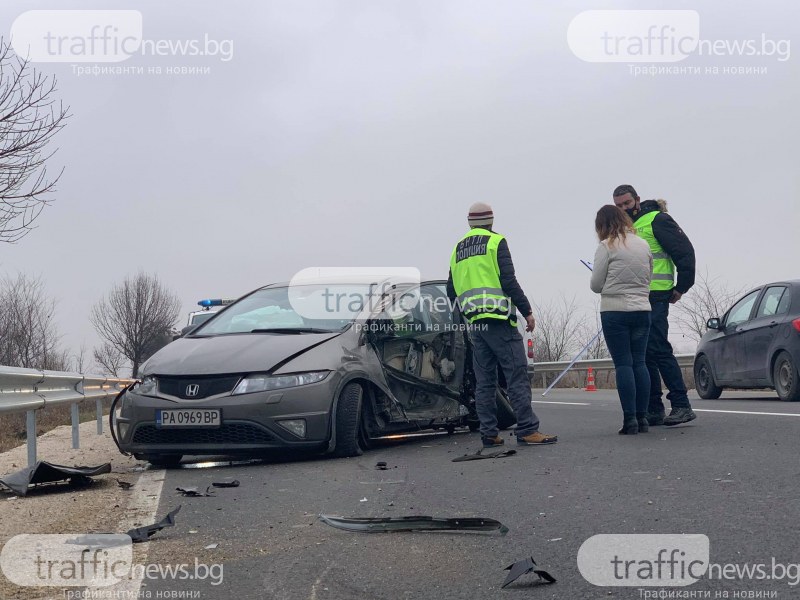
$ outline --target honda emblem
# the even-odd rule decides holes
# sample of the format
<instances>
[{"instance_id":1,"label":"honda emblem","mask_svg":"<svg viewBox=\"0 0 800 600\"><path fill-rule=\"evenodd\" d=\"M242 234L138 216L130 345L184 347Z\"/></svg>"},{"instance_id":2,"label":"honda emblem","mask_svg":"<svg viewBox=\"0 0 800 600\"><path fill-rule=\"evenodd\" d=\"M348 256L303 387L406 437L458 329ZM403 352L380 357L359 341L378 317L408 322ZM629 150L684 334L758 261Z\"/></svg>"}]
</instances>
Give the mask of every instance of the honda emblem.
<instances>
[{"instance_id":1,"label":"honda emblem","mask_svg":"<svg viewBox=\"0 0 800 600\"><path fill-rule=\"evenodd\" d=\"M187 397L194 397L198 395L201 387L197 384L190 384L186 386L185 395Z\"/></svg>"}]
</instances>

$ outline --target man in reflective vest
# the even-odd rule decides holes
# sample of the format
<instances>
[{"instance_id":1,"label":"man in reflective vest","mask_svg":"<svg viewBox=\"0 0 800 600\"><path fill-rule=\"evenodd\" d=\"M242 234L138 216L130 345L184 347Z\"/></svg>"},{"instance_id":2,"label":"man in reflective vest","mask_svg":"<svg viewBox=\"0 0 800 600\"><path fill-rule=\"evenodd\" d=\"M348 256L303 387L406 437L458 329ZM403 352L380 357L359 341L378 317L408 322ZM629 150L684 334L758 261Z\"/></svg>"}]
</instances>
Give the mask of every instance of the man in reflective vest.
<instances>
[{"instance_id":1,"label":"man in reflective vest","mask_svg":"<svg viewBox=\"0 0 800 600\"><path fill-rule=\"evenodd\" d=\"M697 417L691 408L682 374L668 339L668 319L669 305L677 302L694 285L695 273L695 256L692 244L683 231L667 212L665 200L647 200L642 202L631 185L620 185L613 191L614 204L626 211L633 221L637 234L648 242L653 256L653 275L650 288L651 324L646 355L646 361L651 381L648 421L650 425L675 425L693 420ZM662 396L661 377L670 392L666 395L672 405L670 415L666 417ZM674 275L677 269L677 283Z\"/></svg>"},{"instance_id":2,"label":"man in reflective vest","mask_svg":"<svg viewBox=\"0 0 800 600\"><path fill-rule=\"evenodd\" d=\"M493 213L489 204L475 203L470 207L468 218L470 230L458 243L452 252L447 289L450 299L457 302L463 316L468 321L476 382L475 393L476 410L480 423L483 447L503 446L504 441L499 435L497 416L497 401L498 365L502 368L507 383L509 398L517 420L516 433L518 445L539 445L556 443L557 436L544 434L538 431L539 421L531 407L532 392L527 373L527 361L522 337L517 327L517 311L526 319L528 331L533 331L535 324L530 304L517 281L507 242L503 236L492 231Z\"/></svg>"}]
</instances>

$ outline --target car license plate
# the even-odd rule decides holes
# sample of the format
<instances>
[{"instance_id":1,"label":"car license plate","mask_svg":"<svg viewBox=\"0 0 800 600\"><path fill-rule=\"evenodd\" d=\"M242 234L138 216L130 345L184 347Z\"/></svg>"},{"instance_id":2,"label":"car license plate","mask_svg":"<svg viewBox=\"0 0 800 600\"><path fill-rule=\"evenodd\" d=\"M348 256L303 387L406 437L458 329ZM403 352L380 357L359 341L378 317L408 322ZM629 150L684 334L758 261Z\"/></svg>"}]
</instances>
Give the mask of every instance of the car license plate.
<instances>
[{"instance_id":1,"label":"car license plate","mask_svg":"<svg viewBox=\"0 0 800 600\"><path fill-rule=\"evenodd\" d=\"M221 411L218 409L177 409L173 410L158 410L156 413L156 426L165 428L174 427L219 427L221 424Z\"/></svg>"}]
</instances>

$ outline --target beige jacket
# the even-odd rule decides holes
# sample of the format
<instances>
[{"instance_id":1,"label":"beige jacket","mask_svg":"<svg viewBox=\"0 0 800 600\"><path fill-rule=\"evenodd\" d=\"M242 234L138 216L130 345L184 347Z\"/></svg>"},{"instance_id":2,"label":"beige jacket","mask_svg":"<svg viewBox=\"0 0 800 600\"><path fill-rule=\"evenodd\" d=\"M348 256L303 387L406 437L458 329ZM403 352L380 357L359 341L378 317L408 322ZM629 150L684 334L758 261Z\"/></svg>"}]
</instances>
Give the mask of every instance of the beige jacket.
<instances>
[{"instance_id":1,"label":"beige jacket","mask_svg":"<svg viewBox=\"0 0 800 600\"><path fill-rule=\"evenodd\" d=\"M601 294L600 311L650 311L649 288L652 275L653 259L648 243L634 234L628 233L624 243L617 241L611 248L607 240L599 243L595 255L590 285L592 291Z\"/></svg>"}]
</instances>

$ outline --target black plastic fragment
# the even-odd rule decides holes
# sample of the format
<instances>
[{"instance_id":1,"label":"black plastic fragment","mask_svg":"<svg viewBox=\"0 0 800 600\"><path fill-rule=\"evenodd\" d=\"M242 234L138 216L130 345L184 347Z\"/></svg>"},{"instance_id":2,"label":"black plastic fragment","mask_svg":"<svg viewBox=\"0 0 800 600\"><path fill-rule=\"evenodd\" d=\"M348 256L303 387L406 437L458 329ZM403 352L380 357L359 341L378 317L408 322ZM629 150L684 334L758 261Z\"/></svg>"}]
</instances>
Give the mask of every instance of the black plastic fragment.
<instances>
[{"instance_id":1,"label":"black plastic fragment","mask_svg":"<svg viewBox=\"0 0 800 600\"><path fill-rule=\"evenodd\" d=\"M531 557L514 563L505 568L510 572L501 587L504 588L516 580L523 575L532 572L539 577L538 583L552 584L557 580L547 572L536 568L536 561Z\"/></svg>"},{"instance_id":2,"label":"black plastic fragment","mask_svg":"<svg viewBox=\"0 0 800 600\"><path fill-rule=\"evenodd\" d=\"M178 507L169 513L160 521L152 525L144 526L132 529L127 532L133 543L147 542L150 537L162 529L169 527L173 527L175 523L175 515L182 509L180 504Z\"/></svg>"},{"instance_id":3,"label":"black plastic fragment","mask_svg":"<svg viewBox=\"0 0 800 600\"><path fill-rule=\"evenodd\" d=\"M20 496L26 496L30 485L46 483L53 483L67 480L76 485L85 485L91 483L91 477L111 472L111 463L106 463L92 467L85 466L73 467L58 465L44 461L38 461L34 466L26 468L6 476L0 480L0 484L2 484Z\"/></svg>"},{"instance_id":4,"label":"black plastic fragment","mask_svg":"<svg viewBox=\"0 0 800 600\"><path fill-rule=\"evenodd\" d=\"M383 461L380 461L376 463L376 469L379 470L388 470L388 468L387 463Z\"/></svg>"},{"instance_id":5,"label":"black plastic fragment","mask_svg":"<svg viewBox=\"0 0 800 600\"><path fill-rule=\"evenodd\" d=\"M181 493L185 497L204 497L215 496L214 492L210 490L210 485L205 492L200 492L197 487L177 487L176 490Z\"/></svg>"},{"instance_id":6,"label":"black plastic fragment","mask_svg":"<svg viewBox=\"0 0 800 600\"><path fill-rule=\"evenodd\" d=\"M320 514L319 518L325 523L333 527L349 531L374 533L379 532L443 531L453 531L478 532L499 531L500 535L504 535L510 530L497 520L486 518L436 518L429 516L417 516L374 518L349 518Z\"/></svg>"},{"instance_id":7,"label":"black plastic fragment","mask_svg":"<svg viewBox=\"0 0 800 600\"><path fill-rule=\"evenodd\" d=\"M124 490L128 490L132 488L134 484L117 478L116 480L118 484L119 487Z\"/></svg>"},{"instance_id":8,"label":"black plastic fragment","mask_svg":"<svg viewBox=\"0 0 800 600\"><path fill-rule=\"evenodd\" d=\"M239 487L240 483L238 480L228 480L224 481L218 482L213 482L212 485L213 487L222 488L228 488Z\"/></svg>"},{"instance_id":9,"label":"black plastic fragment","mask_svg":"<svg viewBox=\"0 0 800 600\"><path fill-rule=\"evenodd\" d=\"M517 451L512 449L507 449L507 450L485 453L481 450L474 454L463 455L463 456L452 459L452 462L459 462L476 460L500 458L516 455Z\"/></svg>"}]
</instances>

